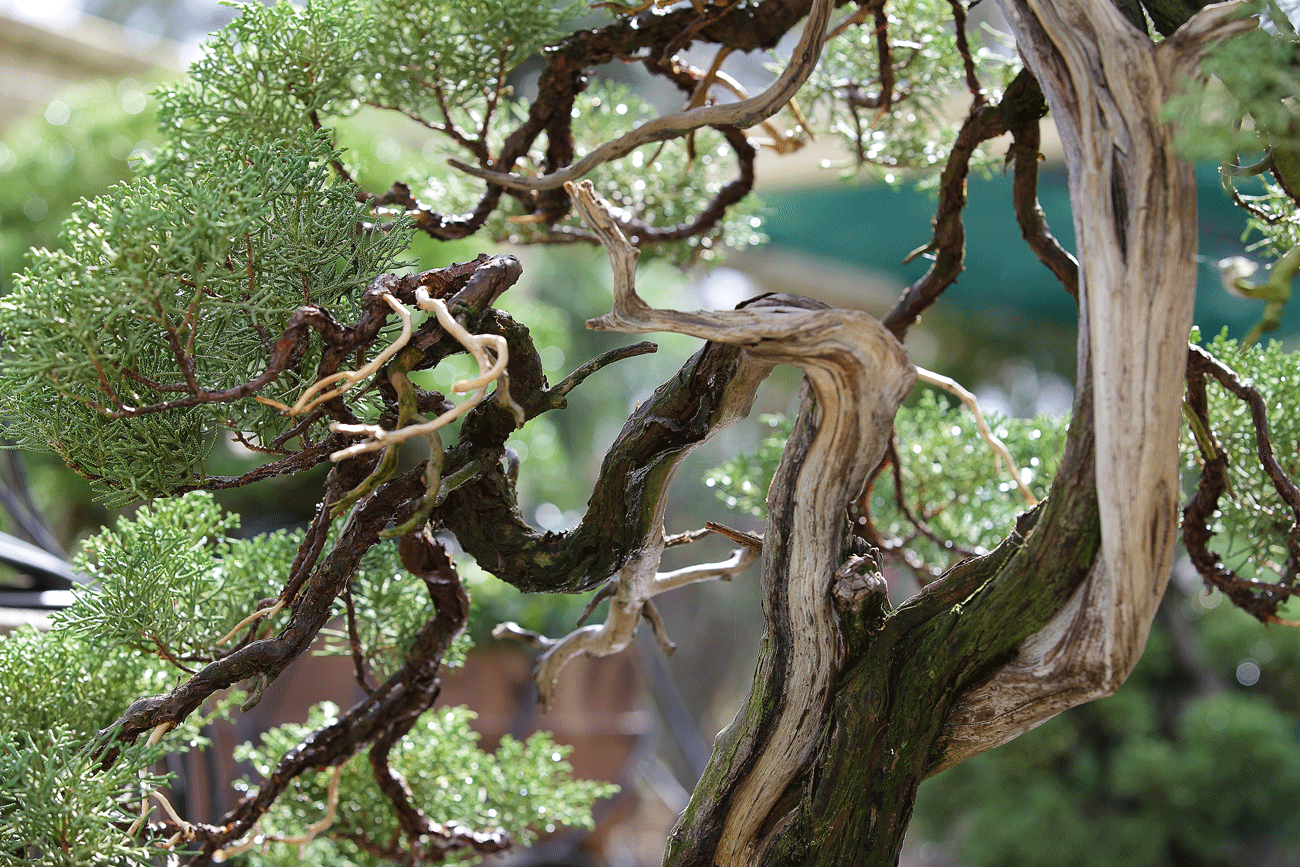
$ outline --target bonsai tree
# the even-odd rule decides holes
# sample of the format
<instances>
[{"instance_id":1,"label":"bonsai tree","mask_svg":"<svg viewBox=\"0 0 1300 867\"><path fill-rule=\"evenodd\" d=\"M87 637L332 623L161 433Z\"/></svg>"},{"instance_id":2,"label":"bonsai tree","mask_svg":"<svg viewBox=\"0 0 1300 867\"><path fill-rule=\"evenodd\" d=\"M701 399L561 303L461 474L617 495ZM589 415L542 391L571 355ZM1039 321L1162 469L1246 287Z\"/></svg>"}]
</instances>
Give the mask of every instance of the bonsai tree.
<instances>
[{"instance_id":1,"label":"bonsai tree","mask_svg":"<svg viewBox=\"0 0 1300 867\"><path fill-rule=\"evenodd\" d=\"M600 11L501 0L413 3L379 1L243 7L182 84L158 94L167 142L128 182L81 206L64 227L61 250L37 250L0 309L9 436L54 451L116 503L153 502L91 542L78 565L96 582L47 634L20 633L1 642L0 810L6 863L147 863L166 856L201 865L241 854L251 862L422 863L495 851L558 822L578 822L603 788L566 779L560 753L540 739L484 757L456 715L428 716L469 603L444 541L449 538L494 576L526 592L599 592L610 604L606 621L540 644L536 680L544 703L572 655L617 653L645 617L667 643L652 597L689 583L732 576L759 560L766 631L750 695L726 732L667 846L666 865L895 864L920 781L1119 687L1141 654L1180 536L1201 575L1261 621L1280 622L1300 561L1292 447L1273 452L1268 416L1294 395L1293 361L1278 350L1190 345L1197 231L1190 147L1218 155L1228 181L1254 173L1260 189L1237 194L1277 262L1262 282L1232 262L1224 282L1267 303L1258 334L1275 324L1295 270L1294 29L1273 4L1002 0L1021 62L971 48L961 3L807 0L602 6ZM939 455L953 416L933 398L899 414L917 378L962 389L912 365L901 341L962 271L965 180L989 144L1009 136L1018 231L1079 305L1079 362L1074 407L1060 452L1036 448L1051 478L974 473L927 486L904 454ZM938 175L931 266L881 319L788 295L761 297L730 311L655 310L636 293L638 255L702 260L752 235L756 138L785 150L811 132L809 117L827 118L860 166ZM613 267L611 309L588 326L627 333L682 332L707 342L630 417L606 454L584 518L568 532L542 532L522 520L515 485L527 469L506 441L606 366L650 350L640 343L596 357L551 385L528 327L492 305L521 275L518 259L488 252L494 241L600 245ZM762 537L728 531L742 546L726 561L661 572L665 535L665 492L686 453L748 412L760 381L779 363L803 370L807 391L772 475ZM151 769L162 754L191 746L201 719L251 705L340 612L364 699L351 709L320 708L308 725L279 730L245 752L261 776L219 822L195 824L171 810ZM241 541L207 493L330 464L313 522L302 532ZM344 148L376 112L401 114L426 131L429 144L381 190L354 180L368 154ZM1050 110L1066 150L1079 260L1056 243L1035 203L1040 123ZM686 107L659 117L601 74L616 59L675 85ZM766 90L751 96L724 70L729 54L772 48L789 33L799 39ZM414 237L481 240L478 259L426 270L408 259ZM234 478L208 472L209 452L220 437L266 455L262 466ZM892 608L882 571L890 563L938 573L920 593ZM464 352L478 370L440 393L423 372ZM1011 426L988 445L1021 462L1042 430ZM964 90L970 108L954 135L935 118L954 87ZM915 498L947 503L954 520L935 528ZM1226 564L1213 546L1246 539L1251 555ZM1184 507L1179 472L1186 461L1201 475ZM682 59L691 46L717 50L708 70ZM513 76L527 61L538 72L534 89Z\"/></svg>"}]
</instances>

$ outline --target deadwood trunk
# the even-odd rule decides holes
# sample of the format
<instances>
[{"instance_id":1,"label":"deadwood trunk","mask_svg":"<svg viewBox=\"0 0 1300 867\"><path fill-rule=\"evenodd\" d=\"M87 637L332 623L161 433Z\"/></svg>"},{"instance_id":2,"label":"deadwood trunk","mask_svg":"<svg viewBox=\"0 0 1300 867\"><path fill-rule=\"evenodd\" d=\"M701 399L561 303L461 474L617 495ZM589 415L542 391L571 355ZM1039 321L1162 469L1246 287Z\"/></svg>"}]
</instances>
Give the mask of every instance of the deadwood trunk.
<instances>
[{"instance_id":1,"label":"deadwood trunk","mask_svg":"<svg viewBox=\"0 0 1300 867\"><path fill-rule=\"evenodd\" d=\"M716 746L712 760L669 843L665 865L895 865L919 783L928 776L1024 732L1068 707L1110 694L1122 683L1140 654L1168 577L1178 522L1178 440L1184 366L1195 282L1195 190L1192 169L1175 155L1159 110L1181 76L1193 72L1199 46L1238 27L1225 7L1210 7L1159 45L1126 21L1109 0L1001 0L1027 64L1041 83L1064 141L1080 258L1079 378L1066 456L1046 502L1027 514L994 553L960 565L895 611L888 611L870 561L845 557L841 521L817 538L800 535L798 525L828 472L824 462L856 467L858 455L826 453L822 428L857 402L884 406L889 400L865 381L854 394L817 392L804 406L770 494L763 583L767 630L750 699ZM801 618L833 606L835 629L818 649L801 646ZM793 564L833 577L812 583Z\"/></svg>"}]
</instances>

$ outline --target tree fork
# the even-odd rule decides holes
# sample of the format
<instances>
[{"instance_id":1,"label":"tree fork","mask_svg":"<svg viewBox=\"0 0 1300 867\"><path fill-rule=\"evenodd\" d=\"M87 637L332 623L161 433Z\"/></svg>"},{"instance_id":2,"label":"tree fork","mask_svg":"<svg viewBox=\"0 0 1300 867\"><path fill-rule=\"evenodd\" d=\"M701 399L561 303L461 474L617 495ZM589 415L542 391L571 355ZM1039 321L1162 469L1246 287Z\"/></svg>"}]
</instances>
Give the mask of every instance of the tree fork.
<instances>
[{"instance_id":1,"label":"tree fork","mask_svg":"<svg viewBox=\"0 0 1300 867\"><path fill-rule=\"evenodd\" d=\"M1011 738L1074 704L1108 695L1122 683L1140 653L1169 573L1177 521L1177 456L1182 374L1194 282L1195 200L1190 168L1176 157L1158 113L1178 74L1192 70L1200 44L1242 27L1221 9L1205 13L1159 47L1132 29L1109 3L1007 1L1020 43L1063 127L1083 268L1079 384L1069 446L1075 471L1064 470L1029 535L1035 546L1010 538L993 556L959 567L885 620L866 652L843 672L810 769L793 750L782 779L807 778L780 798L755 805L736 780L752 773L749 743L788 697L765 685L765 672L787 639L771 622L751 700L722 739L694 800L670 842L665 864L895 864L918 784L926 775ZM785 481L779 474L773 488L765 554L785 541L780 510ZM1017 604L1029 635L1008 630L996 609ZM1056 545L1064 533L1076 539L1066 554L1044 559L1040 545ZM736 810L745 815L749 843L735 844ZM1005 556L1007 566L984 572Z\"/></svg>"}]
</instances>

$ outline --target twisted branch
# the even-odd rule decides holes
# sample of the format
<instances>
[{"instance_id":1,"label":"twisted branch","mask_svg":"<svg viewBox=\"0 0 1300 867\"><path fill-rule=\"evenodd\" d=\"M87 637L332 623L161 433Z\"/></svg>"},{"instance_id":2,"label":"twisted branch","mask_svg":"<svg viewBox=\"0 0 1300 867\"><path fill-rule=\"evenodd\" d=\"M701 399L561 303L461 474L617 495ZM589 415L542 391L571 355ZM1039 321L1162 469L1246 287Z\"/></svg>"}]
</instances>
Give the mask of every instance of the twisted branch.
<instances>
[{"instance_id":1,"label":"twisted branch","mask_svg":"<svg viewBox=\"0 0 1300 867\"><path fill-rule=\"evenodd\" d=\"M769 497L769 525L783 530L769 535L763 547L765 605L770 649L761 662L748 708L723 736L712 763L726 777L696 790L704 797L730 803L713 856L720 863L757 863L763 825L785 788L810 755L844 650L832 599L846 504L860 491L868 471L878 464L891 435L894 415L917 375L901 345L874 319L856 311L775 307L690 313L650 308L635 292L635 249L627 242L590 182L566 186L583 218L608 251L615 275L612 311L587 323L590 328L638 333L667 330L744 347L744 355L766 366L788 362L803 369L816 399L816 409L800 414L810 444L795 465L783 458ZM749 730L758 703L761 732Z\"/></svg>"},{"instance_id":2,"label":"twisted branch","mask_svg":"<svg viewBox=\"0 0 1300 867\"><path fill-rule=\"evenodd\" d=\"M472 335L451 316L445 303L441 299L431 298L421 287L416 294L417 302L422 309L435 314L441 327L473 356L479 368L479 374L472 378L455 381L452 387L455 393L475 392L468 399L430 421L389 430L376 425L348 424L332 424L332 429L338 433L366 435L367 440L337 451L330 456L333 461L340 461L366 453L380 450L418 436L429 436L475 407L486 398L488 387L502 376L508 363L509 355L506 339L492 334ZM523 412L516 407L518 416ZM523 418L519 417L518 422L522 424Z\"/></svg>"},{"instance_id":3,"label":"twisted branch","mask_svg":"<svg viewBox=\"0 0 1300 867\"><path fill-rule=\"evenodd\" d=\"M1190 559L1205 581L1222 592L1237 606L1264 622L1293 624L1278 617L1278 607L1300 591L1294 582L1300 567L1300 491L1277 461L1272 449L1265 403L1258 390L1242 382L1235 372L1200 347L1193 345L1188 348L1187 407L1204 431L1210 430L1205 377L1210 376L1249 407L1255 428L1257 454L1277 493L1292 512L1292 526L1287 535L1288 560L1280 582L1270 584L1246 580L1225 566L1218 554L1209 548L1213 535L1211 527L1219 499L1229 488L1227 453L1212 436L1197 437L1203 453L1203 463L1196 490L1183 510L1182 537Z\"/></svg>"},{"instance_id":4,"label":"twisted branch","mask_svg":"<svg viewBox=\"0 0 1300 867\"><path fill-rule=\"evenodd\" d=\"M814 69L820 56L834 2L830 0L814 0L799 43L793 51L791 60L776 81L762 94L738 102L698 107L653 119L618 138L600 146L578 161L538 178L526 178L507 173L487 170L452 159L448 161L452 166L503 188L525 191L553 190L582 177L597 166L626 155L642 145L679 137L693 130L708 126L732 126L745 129L769 118L790 101Z\"/></svg>"}]
</instances>

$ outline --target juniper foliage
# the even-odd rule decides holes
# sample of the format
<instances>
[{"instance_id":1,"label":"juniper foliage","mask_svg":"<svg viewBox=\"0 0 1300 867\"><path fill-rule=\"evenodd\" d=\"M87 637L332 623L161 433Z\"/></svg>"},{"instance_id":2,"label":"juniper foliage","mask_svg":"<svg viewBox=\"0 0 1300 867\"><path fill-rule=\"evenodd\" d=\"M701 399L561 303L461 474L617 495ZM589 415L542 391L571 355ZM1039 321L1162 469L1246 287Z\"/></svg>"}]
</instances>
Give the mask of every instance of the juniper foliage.
<instances>
[{"instance_id":1,"label":"juniper foliage","mask_svg":"<svg viewBox=\"0 0 1300 867\"><path fill-rule=\"evenodd\" d=\"M683 60L682 49L707 44L719 55L773 49L808 13L800 0L584 6L507 0L358 0L281 3L244 5L183 82L157 92L163 143L130 180L76 207L54 248L36 250L0 305L0 416L18 446L53 450L114 504L153 502L89 541L77 564L93 580L47 634L20 630L0 643L0 863L145 864L174 855L202 865L236 854L250 864L425 862L478 857L562 824L581 825L610 787L571 780L563 752L542 736L483 755L461 710L432 713L442 665L462 654L471 603L444 540L453 535L485 570L527 589L574 593L601 585L641 552L676 459L714 429L709 410L739 351L710 346L640 407L608 453L586 517L570 531L541 533L521 519L515 430L565 406L570 390L645 347L614 350L583 364L554 385L530 330L494 304L521 274L515 257L501 254L419 271L414 239L594 244L563 189L544 178L653 119L652 108L607 74L614 60L637 64L692 106L748 95L735 82ZM1010 131L1029 152L1015 156L1020 214L1032 213L1041 92L1004 54L971 48L960 2L865 3L843 20L800 99L830 119L858 160L937 179L936 268L883 320L899 337L960 273L965 180L983 143ZM891 478L883 465L850 517L890 562L941 571L955 555L981 555L1006 533L1020 507L963 413L927 395L900 416ZM1216 376L1233 393L1189 408L1200 429L1188 467L1233 464L1231 507L1206 492L1191 522L1229 547L1222 559L1190 536L1209 580L1250 585L1233 600L1266 621L1294 591L1299 498L1273 475L1236 470L1268 427L1239 404L1252 376L1269 381L1266 410L1296 402L1293 360L1273 347L1238 357L1220 340ZM591 172L625 234L644 252L684 264L763 237L753 190L757 151L748 131L722 125L653 136ZM248 705L339 616L360 622L329 636L332 650L353 657L366 698L349 710L320 706L306 725L278 729L242 752L259 773L238 805L214 824L189 825L167 816L137 823L141 800L165 782L150 770L160 756L194 747L202 718ZM1298 220L1284 162L1292 143L1295 35L1266 3L1273 29L1223 46L1218 71L1258 139L1187 127L1191 146L1238 150L1264 140L1279 182L1255 208L1256 226L1281 251ZM333 464L307 529L244 541L208 492ZM429 451L404 464L400 429L443 416L455 404L422 374L469 349L447 317L469 333L485 384L457 427L419 428ZM1064 420L996 423L1040 494L1052 477ZM421 144L397 148L383 184L363 186L377 163L345 146L377 112L410 124ZM776 439L759 459L724 469L714 479L746 511L758 509ZM223 437L266 455L266 463L236 478L215 475L208 454ZM955 148L936 108L952 87L965 88L973 106ZM812 121L792 103L762 131L783 148L799 143ZM341 381L350 386L293 409L303 391ZM1232 61L1262 38L1262 72ZM1016 74L1017 105L999 106Z\"/></svg>"}]
</instances>

